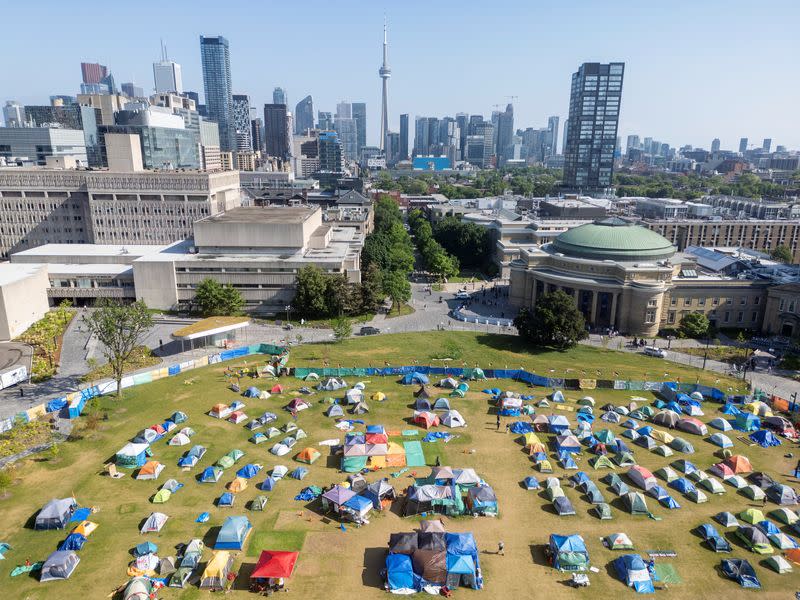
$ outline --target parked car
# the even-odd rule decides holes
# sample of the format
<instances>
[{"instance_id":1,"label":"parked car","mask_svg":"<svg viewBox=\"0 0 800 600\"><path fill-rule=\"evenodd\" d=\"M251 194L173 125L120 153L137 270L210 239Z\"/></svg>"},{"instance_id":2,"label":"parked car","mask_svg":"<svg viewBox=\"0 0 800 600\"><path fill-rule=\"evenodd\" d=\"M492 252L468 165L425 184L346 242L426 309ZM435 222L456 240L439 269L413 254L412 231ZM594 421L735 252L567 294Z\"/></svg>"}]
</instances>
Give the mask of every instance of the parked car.
<instances>
[{"instance_id":1,"label":"parked car","mask_svg":"<svg viewBox=\"0 0 800 600\"><path fill-rule=\"evenodd\" d=\"M364 326L360 328L360 335L364 336L365 335L373 335L380 334L380 329L377 328L372 326Z\"/></svg>"},{"instance_id":2,"label":"parked car","mask_svg":"<svg viewBox=\"0 0 800 600\"><path fill-rule=\"evenodd\" d=\"M667 352L660 348L653 346L646 346L643 351L645 355L655 357L662 358L666 358Z\"/></svg>"},{"instance_id":3,"label":"parked car","mask_svg":"<svg viewBox=\"0 0 800 600\"><path fill-rule=\"evenodd\" d=\"M456 292L455 298L460 299L469 299L470 297L469 293L463 290Z\"/></svg>"}]
</instances>

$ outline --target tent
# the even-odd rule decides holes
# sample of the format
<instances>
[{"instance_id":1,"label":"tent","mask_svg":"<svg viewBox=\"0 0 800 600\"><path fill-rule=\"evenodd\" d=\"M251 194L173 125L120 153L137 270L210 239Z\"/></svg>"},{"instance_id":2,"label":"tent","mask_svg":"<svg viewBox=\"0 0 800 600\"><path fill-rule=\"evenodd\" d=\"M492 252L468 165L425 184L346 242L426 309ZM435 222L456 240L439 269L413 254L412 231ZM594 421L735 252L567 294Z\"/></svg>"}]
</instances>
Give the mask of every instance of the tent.
<instances>
[{"instance_id":1,"label":"tent","mask_svg":"<svg viewBox=\"0 0 800 600\"><path fill-rule=\"evenodd\" d=\"M302 399L298 397L290 401L284 408L286 410L290 412L298 412L310 408L311 406L307 401Z\"/></svg>"},{"instance_id":2,"label":"tent","mask_svg":"<svg viewBox=\"0 0 800 600\"><path fill-rule=\"evenodd\" d=\"M746 497L756 501L761 500L765 497L765 493L762 489L755 485L750 484L740 488L739 492Z\"/></svg>"},{"instance_id":3,"label":"tent","mask_svg":"<svg viewBox=\"0 0 800 600\"><path fill-rule=\"evenodd\" d=\"M169 440L168 444L172 446L178 446L189 445L190 441L189 437L183 433L178 433Z\"/></svg>"},{"instance_id":4,"label":"tent","mask_svg":"<svg viewBox=\"0 0 800 600\"><path fill-rule=\"evenodd\" d=\"M565 400L563 394L560 390L556 390L551 394L550 399L554 402L564 402Z\"/></svg>"},{"instance_id":5,"label":"tent","mask_svg":"<svg viewBox=\"0 0 800 600\"><path fill-rule=\"evenodd\" d=\"M742 412L736 415L734 423L734 427L740 431L749 432L758 430L760 427L760 419L756 416L748 412Z\"/></svg>"},{"instance_id":6,"label":"tent","mask_svg":"<svg viewBox=\"0 0 800 600\"><path fill-rule=\"evenodd\" d=\"M606 455L602 455L594 458L590 460L591 466L595 469L605 468L612 469L616 468L610 458Z\"/></svg>"},{"instance_id":7,"label":"tent","mask_svg":"<svg viewBox=\"0 0 800 600\"><path fill-rule=\"evenodd\" d=\"M769 513L772 517L784 524L791 525L797 523L800 518L796 512L785 507L781 507L774 510Z\"/></svg>"},{"instance_id":8,"label":"tent","mask_svg":"<svg viewBox=\"0 0 800 600\"><path fill-rule=\"evenodd\" d=\"M779 531L776 533L767 534L771 543L779 550L798 549L798 544L794 539L786 534Z\"/></svg>"},{"instance_id":9,"label":"tent","mask_svg":"<svg viewBox=\"0 0 800 600\"><path fill-rule=\"evenodd\" d=\"M406 374L401 378L400 383L404 385L408 385L417 384L424 385L429 383L429 378L425 375L421 373L417 372L411 372Z\"/></svg>"},{"instance_id":10,"label":"tent","mask_svg":"<svg viewBox=\"0 0 800 600\"><path fill-rule=\"evenodd\" d=\"M347 386L346 382L341 379L334 377L329 377L319 382L317 386L317 390L329 391L333 391L344 388Z\"/></svg>"},{"instance_id":11,"label":"tent","mask_svg":"<svg viewBox=\"0 0 800 600\"><path fill-rule=\"evenodd\" d=\"M540 487L538 480L533 476L527 476L523 481L523 485L525 489L530 490L539 489Z\"/></svg>"},{"instance_id":12,"label":"tent","mask_svg":"<svg viewBox=\"0 0 800 600\"><path fill-rule=\"evenodd\" d=\"M344 417L344 411L341 405L335 404L331 404L324 414L328 417Z\"/></svg>"},{"instance_id":13,"label":"tent","mask_svg":"<svg viewBox=\"0 0 800 600\"><path fill-rule=\"evenodd\" d=\"M45 529L62 529L66 526L77 506L75 499L71 497L70 498L56 499L51 500L42 507L36 517L35 521L34 528L38 530Z\"/></svg>"},{"instance_id":14,"label":"tent","mask_svg":"<svg viewBox=\"0 0 800 600\"><path fill-rule=\"evenodd\" d=\"M751 413L760 417L765 417L772 416L772 412L769 406L765 403L761 401L755 401L750 403L746 404L742 407L742 411L745 412Z\"/></svg>"},{"instance_id":15,"label":"tent","mask_svg":"<svg viewBox=\"0 0 800 600\"><path fill-rule=\"evenodd\" d=\"M655 424L666 427L673 428L679 423L680 416L677 412L666 409L658 412L652 417L652 422Z\"/></svg>"},{"instance_id":16,"label":"tent","mask_svg":"<svg viewBox=\"0 0 800 600\"><path fill-rule=\"evenodd\" d=\"M136 475L136 479L143 480L153 480L159 477L165 466L157 461L148 461L140 468L138 474Z\"/></svg>"},{"instance_id":17,"label":"tent","mask_svg":"<svg viewBox=\"0 0 800 600\"><path fill-rule=\"evenodd\" d=\"M365 414L369 412L369 407L364 401L359 402L352 408L351 413L355 415Z\"/></svg>"},{"instance_id":18,"label":"tent","mask_svg":"<svg viewBox=\"0 0 800 600\"><path fill-rule=\"evenodd\" d=\"M733 442L725 435L721 433L713 433L708 439L709 442L718 446L722 448L728 448L733 447Z\"/></svg>"},{"instance_id":19,"label":"tent","mask_svg":"<svg viewBox=\"0 0 800 600\"><path fill-rule=\"evenodd\" d=\"M433 410L443 410L445 411L450 410L450 402L448 398L441 397L437 398L433 406Z\"/></svg>"},{"instance_id":20,"label":"tent","mask_svg":"<svg viewBox=\"0 0 800 600\"><path fill-rule=\"evenodd\" d=\"M214 544L214 549L233 550L242 550L246 539L252 527L248 519L243 516L228 516L221 527Z\"/></svg>"},{"instance_id":21,"label":"tent","mask_svg":"<svg viewBox=\"0 0 800 600\"><path fill-rule=\"evenodd\" d=\"M267 496L263 495L258 495L251 501L250 506L251 511L264 511L267 504L268 500Z\"/></svg>"},{"instance_id":22,"label":"tent","mask_svg":"<svg viewBox=\"0 0 800 600\"><path fill-rule=\"evenodd\" d=\"M488 484L481 484L469 488L467 495L466 503L472 514L480 514L484 515L489 514L496 515L498 511L497 498L493 489Z\"/></svg>"},{"instance_id":23,"label":"tent","mask_svg":"<svg viewBox=\"0 0 800 600\"><path fill-rule=\"evenodd\" d=\"M765 518L762 511L758 509L753 508L749 508L740 513L739 518L743 521L747 523L754 524L765 520Z\"/></svg>"},{"instance_id":24,"label":"tent","mask_svg":"<svg viewBox=\"0 0 800 600\"><path fill-rule=\"evenodd\" d=\"M672 456L674 454L672 449L665 445L660 445L655 448L651 451L654 453L661 456L666 457Z\"/></svg>"},{"instance_id":25,"label":"tent","mask_svg":"<svg viewBox=\"0 0 800 600\"><path fill-rule=\"evenodd\" d=\"M762 424L764 428L772 430L779 434L789 437L795 437L796 433L795 429L791 422L787 418L780 416L772 416L762 419Z\"/></svg>"},{"instance_id":26,"label":"tent","mask_svg":"<svg viewBox=\"0 0 800 600\"><path fill-rule=\"evenodd\" d=\"M630 492L622 496L623 503L626 509L633 515L645 515L649 514L645 498L640 492Z\"/></svg>"},{"instance_id":27,"label":"tent","mask_svg":"<svg viewBox=\"0 0 800 600\"><path fill-rule=\"evenodd\" d=\"M734 455L723 461L723 464L729 467L734 474L750 473L753 470L749 460L745 457L741 455Z\"/></svg>"},{"instance_id":28,"label":"tent","mask_svg":"<svg viewBox=\"0 0 800 600\"><path fill-rule=\"evenodd\" d=\"M262 433L258 432L249 438L249 441L257 445L261 443L266 442L268 438Z\"/></svg>"},{"instance_id":29,"label":"tent","mask_svg":"<svg viewBox=\"0 0 800 600\"><path fill-rule=\"evenodd\" d=\"M696 435L707 435L708 432L705 424L697 419L692 417L681 418L677 423L677 429Z\"/></svg>"},{"instance_id":30,"label":"tent","mask_svg":"<svg viewBox=\"0 0 800 600\"><path fill-rule=\"evenodd\" d=\"M245 478L236 476L227 486L227 488L230 492L235 494L244 491L248 486L248 480Z\"/></svg>"},{"instance_id":31,"label":"tent","mask_svg":"<svg viewBox=\"0 0 800 600\"><path fill-rule=\"evenodd\" d=\"M618 577L628 586L633 588L637 593L654 593L655 589L645 561L637 554L626 554L614 560L613 564Z\"/></svg>"},{"instance_id":32,"label":"tent","mask_svg":"<svg viewBox=\"0 0 800 600\"><path fill-rule=\"evenodd\" d=\"M569 422L565 415L552 415L548 417L548 429L550 433L554 433L558 435L562 434L569 429Z\"/></svg>"},{"instance_id":33,"label":"tent","mask_svg":"<svg viewBox=\"0 0 800 600\"><path fill-rule=\"evenodd\" d=\"M223 469L218 466L214 466L205 468L200 475L200 482L205 483L214 483L219 480L223 473Z\"/></svg>"},{"instance_id":34,"label":"tent","mask_svg":"<svg viewBox=\"0 0 800 600\"><path fill-rule=\"evenodd\" d=\"M200 589L222 590L226 584L227 576L234 564L234 557L228 552L224 550L214 551L201 576L199 585Z\"/></svg>"},{"instance_id":35,"label":"tent","mask_svg":"<svg viewBox=\"0 0 800 600\"><path fill-rule=\"evenodd\" d=\"M644 448L648 450L653 450L658 444L656 440L646 435L641 435L633 441L635 444Z\"/></svg>"},{"instance_id":36,"label":"tent","mask_svg":"<svg viewBox=\"0 0 800 600\"><path fill-rule=\"evenodd\" d=\"M152 512L145 521L139 533L158 532L163 528L169 517L166 514L158 512Z\"/></svg>"},{"instance_id":37,"label":"tent","mask_svg":"<svg viewBox=\"0 0 800 600\"><path fill-rule=\"evenodd\" d=\"M751 525L744 525L738 527L735 534L748 548L751 551L758 554L772 554L773 550L770 544L769 537L757 528Z\"/></svg>"},{"instance_id":38,"label":"tent","mask_svg":"<svg viewBox=\"0 0 800 600\"><path fill-rule=\"evenodd\" d=\"M283 393L284 389L283 385L277 384L270 389L270 393L273 394L279 394Z\"/></svg>"},{"instance_id":39,"label":"tent","mask_svg":"<svg viewBox=\"0 0 800 600\"><path fill-rule=\"evenodd\" d=\"M230 492L224 492L219 498L217 502L217 506L221 508L225 507L228 508L232 507L235 501L235 495Z\"/></svg>"},{"instance_id":40,"label":"tent","mask_svg":"<svg viewBox=\"0 0 800 600\"><path fill-rule=\"evenodd\" d=\"M166 489L161 489L153 496L152 503L164 503L168 501L172 494L170 490Z\"/></svg>"},{"instance_id":41,"label":"tent","mask_svg":"<svg viewBox=\"0 0 800 600\"><path fill-rule=\"evenodd\" d=\"M764 565L772 569L778 573L781 574L789 572L792 572L792 567L790 563L784 557L780 556L770 556L764 561Z\"/></svg>"},{"instance_id":42,"label":"tent","mask_svg":"<svg viewBox=\"0 0 800 600\"><path fill-rule=\"evenodd\" d=\"M635 465L635 460L631 452L620 452L622 453L615 454L612 458L613 461L617 466L622 467Z\"/></svg>"},{"instance_id":43,"label":"tent","mask_svg":"<svg viewBox=\"0 0 800 600\"><path fill-rule=\"evenodd\" d=\"M363 391L358 388L350 388L345 394L345 400L348 405L352 405L357 404L363 400L364 396Z\"/></svg>"},{"instance_id":44,"label":"tent","mask_svg":"<svg viewBox=\"0 0 800 600\"><path fill-rule=\"evenodd\" d=\"M73 551L68 551L56 551L50 554L42 566L39 582L68 579L74 571L80 561L79 556Z\"/></svg>"},{"instance_id":45,"label":"tent","mask_svg":"<svg viewBox=\"0 0 800 600\"><path fill-rule=\"evenodd\" d=\"M250 479L256 476L262 468L262 466L258 464L249 463L241 467L236 473L237 478Z\"/></svg>"},{"instance_id":46,"label":"tent","mask_svg":"<svg viewBox=\"0 0 800 600\"><path fill-rule=\"evenodd\" d=\"M680 477L668 483L668 486L676 490L681 493L685 494L695 490L694 484L684 477Z\"/></svg>"},{"instance_id":47,"label":"tent","mask_svg":"<svg viewBox=\"0 0 800 600\"><path fill-rule=\"evenodd\" d=\"M751 588L760 589L761 585L750 563L744 559L727 559L721 561L721 569L724 575L737 582L741 586L745 588Z\"/></svg>"},{"instance_id":48,"label":"tent","mask_svg":"<svg viewBox=\"0 0 800 600\"><path fill-rule=\"evenodd\" d=\"M550 534L549 539L549 547L552 558L552 564L554 568L560 571L584 571L588 570L590 563L589 554L584 541L579 534L565 535Z\"/></svg>"},{"instance_id":49,"label":"tent","mask_svg":"<svg viewBox=\"0 0 800 600\"><path fill-rule=\"evenodd\" d=\"M250 576L251 579L285 579L292 576L299 554L298 552L267 550L262 550L257 563Z\"/></svg>"},{"instance_id":50,"label":"tent","mask_svg":"<svg viewBox=\"0 0 800 600\"><path fill-rule=\"evenodd\" d=\"M733 514L727 511L723 511L716 514L713 518L718 522L724 527L731 527L738 526L739 522Z\"/></svg>"},{"instance_id":51,"label":"tent","mask_svg":"<svg viewBox=\"0 0 800 600\"><path fill-rule=\"evenodd\" d=\"M650 433L650 437L658 442L665 444L671 443L675 438L669 433L665 431L653 429Z\"/></svg>"},{"instance_id":52,"label":"tent","mask_svg":"<svg viewBox=\"0 0 800 600\"><path fill-rule=\"evenodd\" d=\"M606 503L602 503L594 506L595 511L597 516L600 520L608 520L613 519L610 505Z\"/></svg>"},{"instance_id":53,"label":"tent","mask_svg":"<svg viewBox=\"0 0 800 600\"><path fill-rule=\"evenodd\" d=\"M633 550L634 548L633 543L627 534L623 533L613 533L605 537L604 540L607 546L611 550Z\"/></svg>"},{"instance_id":54,"label":"tent","mask_svg":"<svg viewBox=\"0 0 800 600\"><path fill-rule=\"evenodd\" d=\"M666 466L659 469L654 474L659 477L668 483L672 482L678 478L678 476L672 468L668 466Z\"/></svg>"},{"instance_id":55,"label":"tent","mask_svg":"<svg viewBox=\"0 0 800 600\"><path fill-rule=\"evenodd\" d=\"M713 419L709 423L710 426L720 430L724 432L725 431L729 431L733 428L728 420L718 417Z\"/></svg>"},{"instance_id":56,"label":"tent","mask_svg":"<svg viewBox=\"0 0 800 600\"><path fill-rule=\"evenodd\" d=\"M414 411L413 418L413 423L426 429L430 429L432 427L438 426L440 421L438 415L427 411Z\"/></svg>"},{"instance_id":57,"label":"tent","mask_svg":"<svg viewBox=\"0 0 800 600\"><path fill-rule=\"evenodd\" d=\"M453 554L448 552L446 558L447 572L446 583L448 588L453 589L463 586L478 589L479 585L476 570L475 558L471 555L467 554Z\"/></svg>"},{"instance_id":58,"label":"tent","mask_svg":"<svg viewBox=\"0 0 800 600\"><path fill-rule=\"evenodd\" d=\"M445 426L453 428L458 427L465 427L466 423L464 419L460 413L456 410L449 410L441 416L441 423Z\"/></svg>"},{"instance_id":59,"label":"tent","mask_svg":"<svg viewBox=\"0 0 800 600\"><path fill-rule=\"evenodd\" d=\"M749 439L764 448L781 445L780 439L771 431L762 429L750 434Z\"/></svg>"},{"instance_id":60,"label":"tent","mask_svg":"<svg viewBox=\"0 0 800 600\"><path fill-rule=\"evenodd\" d=\"M250 398L259 398L261 393L259 389L257 387L251 386L243 393L243 396Z\"/></svg>"},{"instance_id":61,"label":"tent","mask_svg":"<svg viewBox=\"0 0 800 600\"><path fill-rule=\"evenodd\" d=\"M634 465L628 470L627 475L634 485L644 490L648 490L652 486L657 485L657 481L651 472L642 466Z\"/></svg>"},{"instance_id":62,"label":"tent","mask_svg":"<svg viewBox=\"0 0 800 600\"><path fill-rule=\"evenodd\" d=\"M694 453L694 449L691 443L680 437L675 437L669 444L670 447L675 450L686 454L690 454Z\"/></svg>"},{"instance_id":63,"label":"tent","mask_svg":"<svg viewBox=\"0 0 800 600\"><path fill-rule=\"evenodd\" d=\"M566 496L560 496L553 499L552 503L559 516L574 516L576 513L574 508Z\"/></svg>"},{"instance_id":64,"label":"tent","mask_svg":"<svg viewBox=\"0 0 800 600\"><path fill-rule=\"evenodd\" d=\"M418 577L414 572L411 557L407 554L390 553L386 556L386 562L387 586L390 591L404 593L407 591L415 591L419 586Z\"/></svg>"},{"instance_id":65,"label":"tent","mask_svg":"<svg viewBox=\"0 0 800 600\"><path fill-rule=\"evenodd\" d=\"M115 463L117 467L134 468L140 467L145 464L147 458L146 454L149 447L149 443L128 443L115 454Z\"/></svg>"},{"instance_id":66,"label":"tent","mask_svg":"<svg viewBox=\"0 0 800 600\"><path fill-rule=\"evenodd\" d=\"M442 585L446 583L447 571L446 552L443 550L417 550L411 558L414 572L424 580L433 584Z\"/></svg>"},{"instance_id":67,"label":"tent","mask_svg":"<svg viewBox=\"0 0 800 600\"><path fill-rule=\"evenodd\" d=\"M702 487L708 491L713 494L721 494L725 493L725 490L721 483L716 479L711 477L707 477L699 482L699 486Z\"/></svg>"},{"instance_id":68,"label":"tent","mask_svg":"<svg viewBox=\"0 0 800 600\"><path fill-rule=\"evenodd\" d=\"M573 435L569 434L570 435L557 435L555 441L555 447L558 453L580 453L581 449L580 441Z\"/></svg>"},{"instance_id":69,"label":"tent","mask_svg":"<svg viewBox=\"0 0 800 600\"><path fill-rule=\"evenodd\" d=\"M783 505L794 505L798 504L798 496L794 489L785 485L777 483L774 483L767 488L766 493L767 497L776 504Z\"/></svg>"},{"instance_id":70,"label":"tent","mask_svg":"<svg viewBox=\"0 0 800 600\"><path fill-rule=\"evenodd\" d=\"M437 385L438 387L451 389L455 389L458 385L458 381L451 377L446 377L448 378L441 379Z\"/></svg>"},{"instance_id":71,"label":"tent","mask_svg":"<svg viewBox=\"0 0 800 600\"><path fill-rule=\"evenodd\" d=\"M611 411L607 411L600 416L601 420L611 423L618 423L622 419L618 413ZM634 423L634 427L636 426ZM630 421L632 423L634 422Z\"/></svg>"}]
</instances>

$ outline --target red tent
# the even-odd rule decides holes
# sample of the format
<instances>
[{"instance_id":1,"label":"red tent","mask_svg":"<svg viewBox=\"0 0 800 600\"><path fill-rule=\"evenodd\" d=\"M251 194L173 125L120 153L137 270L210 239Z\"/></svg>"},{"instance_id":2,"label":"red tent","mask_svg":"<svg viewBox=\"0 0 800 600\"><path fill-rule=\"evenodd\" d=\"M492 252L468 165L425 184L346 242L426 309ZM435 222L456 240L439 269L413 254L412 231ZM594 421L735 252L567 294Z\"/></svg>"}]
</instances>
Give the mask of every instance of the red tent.
<instances>
[{"instance_id":1,"label":"red tent","mask_svg":"<svg viewBox=\"0 0 800 600\"><path fill-rule=\"evenodd\" d=\"M729 466L736 474L752 472L752 467L749 460L745 457L741 455L733 455L725 460L723 464Z\"/></svg>"},{"instance_id":2,"label":"red tent","mask_svg":"<svg viewBox=\"0 0 800 600\"><path fill-rule=\"evenodd\" d=\"M440 425L439 424L439 419L438 415L430 412L424 411L416 411L413 419L414 423L426 429Z\"/></svg>"},{"instance_id":3,"label":"red tent","mask_svg":"<svg viewBox=\"0 0 800 600\"><path fill-rule=\"evenodd\" d=\"M277 384L271 388L270 393L275 394L279 394L283 392L283 387L279 384Z\"/></svg>"},{"instance_id":4,"label":"red tent","mask_svg":"<svg viewBox=\"0 0 800 600\"><path fill-rule=\"evenodd\" d=\"M288 578L292 575L299 553L286 551L275 551L263 550L251 575L251 579Z\"/></svg>"}]
</instances>

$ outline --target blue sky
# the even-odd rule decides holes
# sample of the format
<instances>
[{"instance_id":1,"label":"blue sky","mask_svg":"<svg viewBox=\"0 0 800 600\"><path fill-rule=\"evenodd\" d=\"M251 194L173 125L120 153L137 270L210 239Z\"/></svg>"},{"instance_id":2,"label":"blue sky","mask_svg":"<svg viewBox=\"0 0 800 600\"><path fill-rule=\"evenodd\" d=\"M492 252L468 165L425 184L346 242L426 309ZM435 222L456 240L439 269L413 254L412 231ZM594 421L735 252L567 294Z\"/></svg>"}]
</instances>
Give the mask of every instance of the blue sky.
<instances>
[{"instance_id":1,"label":"blue sky","mask_svg":"<svg viewBox=\"0 0 800 600\"><path fill-rule=\"evenodd\" d=\"M515 127L544 127L549 115L567 116L570 75L582 61L626 61L619 135L639 134L677 145L687 143L708 148L713 137L721 137L723 148L736 149L741 136L758 145L765 136L791 148L800 148L800 79L796 62L800 49L800 3L795 0L720 0L653 2L607 0L547 2L539 0L475 2L471 0L333 1L312 0L288 2L263 1L119 2L79 0L73 3L47 1L4 3L0 100L15 99L26 104L47 103L49 95L78 93L81 61L107 63L119 83L132 80L146 89L152 88L152 62L159 57L159 39L164 38L171 58L182 64L185 89L202 91L198 35L224 35L230 40L234 93L249 93L256 107L270 101L274 86L287 88L291 105L312 93L315 110L334 111L337 100L364 101L368 103L368 142L377 142L380 94L379 69L384 12L390 26L390 127L397 131L400 113L438 117L459 112L490 114L495 105L504 105L515 95Z\"/></svg>"}]
</instances>

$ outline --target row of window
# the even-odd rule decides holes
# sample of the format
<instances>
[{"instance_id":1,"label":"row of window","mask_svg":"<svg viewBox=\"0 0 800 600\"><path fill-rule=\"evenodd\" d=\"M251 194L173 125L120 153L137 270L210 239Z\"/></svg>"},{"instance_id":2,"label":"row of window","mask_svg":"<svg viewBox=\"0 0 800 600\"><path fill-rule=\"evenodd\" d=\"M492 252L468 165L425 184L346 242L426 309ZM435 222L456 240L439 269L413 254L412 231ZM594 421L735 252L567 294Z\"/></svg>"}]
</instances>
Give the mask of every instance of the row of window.
<instances>
[{"instance_id":1,"label":"row of window","mask_svg":"<svg viewBox=\"0 0 800 600\"><path fill-rule=\"evenodd\" d=\"M725 304L731 305L735 302L733 298L728 298L722 299L718 297L713 297L711 300L711 306L718 306L723 299ZM694 298L686 297L684 299L683 305L688 307L692 305ZM707 298L701 297L697 299L697 306L705 306L707 302ZM748 297L744 296L739 298L739 305L744 306L748 305ZM678 297L672 296L670 300L670 306L677 306L678 302ZM753 305L759 305L761 300L760 296L755 296L753 299Z\"/></svg>"},{"instance_id":2,"label":"row of window","mask_svg":"<svg viewBox=\"0 0 800 600\"><path fill-rule=\"evenodd\" d=\"M675 311L669 311L667 318L667 324L675 324L677 317ZM736 323L744 323L746 314L745 311L738 311L736 314ZM722 323L731 323L731 311L725 311L722 315ZM751 311L749 323L757 323L759 314L758 311ZM650 323L655 321L646 321Z\"/></svg>"}]
</instances>

